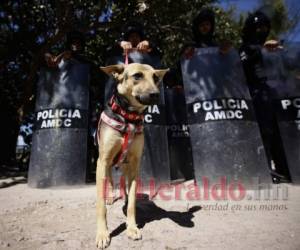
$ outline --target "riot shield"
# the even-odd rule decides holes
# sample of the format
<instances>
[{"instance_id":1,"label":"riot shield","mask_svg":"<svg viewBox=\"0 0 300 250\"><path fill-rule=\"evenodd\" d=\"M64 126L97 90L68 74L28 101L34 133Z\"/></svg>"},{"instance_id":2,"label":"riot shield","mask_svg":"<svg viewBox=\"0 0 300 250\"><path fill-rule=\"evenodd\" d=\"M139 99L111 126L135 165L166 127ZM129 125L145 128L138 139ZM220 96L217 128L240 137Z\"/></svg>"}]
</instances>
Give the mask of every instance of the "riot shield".
<instances>
[{"instance_id":1,"label":"riot shield","mask_svg":"<svg viewBox=\"0 0 300 250\"><path fill-rule=\"evenodd\" d=\"M263 49L263 56L265 73L268 79L267 83L272 90L271 92L273 100L281 138L291 178L293 183L300 184L300 44L289 44L282 50L275 52L269 52Z\"/></svg>"},{"instance_id":2,"label":"riot shield","mask_svg":"<svg viewBox=\"0 0 300 250\"><path fill-rule=\"evenodd\" d=\"M57 68L41 68L37 89L36 106L35 131L33 137L30 162L29 168L28 183L31 187L43 188L53 186L84 184L86 175L87 159L88 118L89 90L89 83L90 65L72 59L67 61L61 61Z\"/></svg>"},{"instance_id":3,"label":"riot shield","mask_svg":"<svg viewBox=\"0 0 300 250\"><path fill-rule=\"evenodd\" d=\"M192 154L189 129L187 122L186 106L183 88L169 88L165 90L165 96L167 112L166 119L167 117L167 128L168 140L169 156L171 176L171 180L173 181L194 179L193 161Z\"/></svg>"},{"instance_id":4,"label":"riot shield","mask_svg":"<svg viewBox=\"0 0 300 250\"><path fill-rule=\"evenodd\" d=\"M141 164L141 177L144 182L148 185L150 179L154 179L156 183L169 182L170 180L169 156L168 149L167 131L166 122L166 113L164 95L164 89L162 85L160 88L160 103L157 105L149 106L145 113L144 124L145 124L144 128L145 142L144 151Z\"/></svg>"},{"instance_id":5,"label":"riot shield","mask_svg":"<svg viewBox=\"0 0 300 250\"><path fill-rule=\"evenodd\" d=\"M170 182L170 175L168 147L165 111L164 89L162 85L160 87L160 103L157 105L149 106L145 112L144 127L145 144L140 169L140 177L143 185L148 187L149 181L153 179L157 183L166 182ZM157 69L161 67L160 58L146 53L141 53L137 51L134 51L129 54L129 63L135 62L136 63L148 64ZM115 86L114 81L111 77L106 84L106 99L108 101L114 90ZM107 65L124 63L125 59L122 55L119 57L113 57L106 63Z\"/></svg>"},{"instance_id":6,"label":"riot shield","mask_svg":"<svg viewBox=\"0 0 300 250\"><path fill-rule=\"evenodd\" d=\"M260 183L271 183L271 177L269 173L267 162L261 138L253 110L251 100L244 76L242 67L238 53L233 49L225 55L220 53L218 48L205 48L201 49L197 49L194 56L190 59L182 59L181 64L185 93L192 148L195 173L196 180L200 181L205 177L212 181L218 181L221 177L226 178L228 182L237 181L248 187L256 183L258 178Z\"/></svg>"}]
</instances>

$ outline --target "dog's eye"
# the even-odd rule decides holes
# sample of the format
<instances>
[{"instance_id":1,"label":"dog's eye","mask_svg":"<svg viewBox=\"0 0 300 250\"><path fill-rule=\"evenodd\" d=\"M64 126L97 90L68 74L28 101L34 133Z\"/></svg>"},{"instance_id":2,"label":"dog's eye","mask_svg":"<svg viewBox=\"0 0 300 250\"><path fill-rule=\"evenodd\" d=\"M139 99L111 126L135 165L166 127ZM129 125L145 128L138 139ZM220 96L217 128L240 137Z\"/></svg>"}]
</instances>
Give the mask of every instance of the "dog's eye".
<instances>
[{"instance_id":1,"label":"dog's eye","mask_svg":"<svg viewBox=\"0 0 300 250\"><path fill-rule=\"evenodd\" d=\"M131 76L135 79L133 80L141 80L143 78L143 74L139 72L140 73L136 73Z\"/></svg>"},{"instance_id":2,"label":"dog's eye","mask_svg":"<svg viewBox=\"0 0 300 250\"><path fill-rule=\"evenodd\" d=\"M160 79L157 75L154 74L153 77L153 79L156 84L159 83Z\"/></svg>"}]
</instances>

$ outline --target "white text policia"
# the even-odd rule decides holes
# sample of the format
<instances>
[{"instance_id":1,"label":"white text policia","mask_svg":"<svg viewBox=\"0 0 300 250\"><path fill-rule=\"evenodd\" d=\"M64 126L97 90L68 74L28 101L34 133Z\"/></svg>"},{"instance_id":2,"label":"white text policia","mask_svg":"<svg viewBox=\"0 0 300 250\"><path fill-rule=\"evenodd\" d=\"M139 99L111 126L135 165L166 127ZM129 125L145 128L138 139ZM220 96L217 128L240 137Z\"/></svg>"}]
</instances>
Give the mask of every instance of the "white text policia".
<instances>
[{"instance_id":1,"label":"white text policia","mask_svg":"<svg viewBox=\"0 0 300 250\"><path fill-rule=\"evenodd\" d=\"M158 105L151 105L153 106L148 106L147 108L147 112L144 116L144 121L147 123L152 123L153 121L152 114L155 114L159 115L160 113L160 111Z\"/></svg>"},{"instance_id":2,"label":"white text policia","mask_svg":"<svg viewBox=\"0 0 300 250\"><path fill-rule=\"evenodd\" d=\"M196 115L199 111L204 111L206 112L205 117L205 121L216 120L238 119L240 120L244 118L242 110L249 110L246 100L234 99L230 98L232 99L223 99L204 101L197 102L193 104L193 111Z\"/></svg>"},{"instance_id":3,"label":"white text policia","mask_svg":"<svg viewBox=\"0 0 300 250\"><path fill-rule=\"evenodd\" d=\"M300 98L296 98L294 99L287 99L281 100L281 102L283 110L288 110L289 108L293 108L297 109L297 117L295 118L300 119Z\"/></svg>"},{"instance_id":4,"label":"white text policia","mask_svg":"<svg viewBox=\"0 0 300 250\"><path fill-rule=\"evenodd\" d=\"M41 126L41 128L45 128L66 127L71 127L72 123L72 119L81 119L81 115L79 110L77 109L55 109L53 110L47 110L39 111L37 114L37 120L38 122L41 118L43 120Z\"/></svg>"}]
</instances>

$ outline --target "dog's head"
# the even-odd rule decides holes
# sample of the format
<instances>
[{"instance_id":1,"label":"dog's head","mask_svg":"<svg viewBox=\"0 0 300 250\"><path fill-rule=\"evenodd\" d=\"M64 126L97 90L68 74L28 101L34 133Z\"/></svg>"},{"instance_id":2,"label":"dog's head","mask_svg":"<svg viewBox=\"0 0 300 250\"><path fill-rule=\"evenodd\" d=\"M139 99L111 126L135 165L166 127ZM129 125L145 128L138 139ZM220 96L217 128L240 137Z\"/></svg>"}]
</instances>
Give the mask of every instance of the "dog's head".
<instances>
[{"instance_id":1,"label":"dog's head","mask_svg":"<svg viewBox=\"0 0 300 250\"><path fill-rule=\"evenodd\" d=\"M145 109L146 106L158 103L160 95L159 90L159 86L162 81L163 77L168 70L156 70L151 66L146 64L132 63L133 64L125 65L122 64L118 65L113 65L101 68L106 74L113 75L118 82L117 89L118 93L126 98L132 107L134 107L137 109Z\"/></svg>"}]
</instances>

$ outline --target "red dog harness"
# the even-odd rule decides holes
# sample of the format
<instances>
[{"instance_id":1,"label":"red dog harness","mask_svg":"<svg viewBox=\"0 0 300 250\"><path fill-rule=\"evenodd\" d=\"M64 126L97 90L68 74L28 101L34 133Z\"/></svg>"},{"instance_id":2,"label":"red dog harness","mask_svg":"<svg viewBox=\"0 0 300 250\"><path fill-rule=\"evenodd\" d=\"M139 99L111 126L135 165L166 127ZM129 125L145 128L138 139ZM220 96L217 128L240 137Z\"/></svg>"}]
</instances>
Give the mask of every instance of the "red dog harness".
<instances>
[{"instance_id":1,"label":"red dog harness","mask_svg":"<svg viewBox=\"0 0 300 250\"><path fill-rule=\"evenodd\" d=\"M102 122L121 133L123 136L123 142L121 150L118 154L115 161L114 160L114 165L118 165L125 162L126 157L131 145L134 138L136 134L141 134L143 131L143 123L144 115L134 112L130 112L121 107L116 100L115 94L109 102L108 105L112 112L105 110L102 113L99 122L99 126L101 122ZM99 128L98 131L99 133Z\"/></svg>"},{"instance_id":2,"label":"red dog harness","mask_svg":"<svg viewBox=\"0 0 300 250\"><path fill-rule=\"evenodd\" d=\"M103 111L100 118L98 127L100 128L100 123L103 122L112 128L120 132L123 136L123 142L121 150L118 154L113 164L118 165L125 162L127 154L134 138L136 134L141 134L143 131L143 125L144 115L134 112L129 112L118 103L114 94L108 104L108 108L110 108L110 113L108 109ZM128 65L129 62L128 57L128 52L126 49L125 54L125 65ZM98 139L98 134L97 137Z\"/></svg>"}]
</instances>

